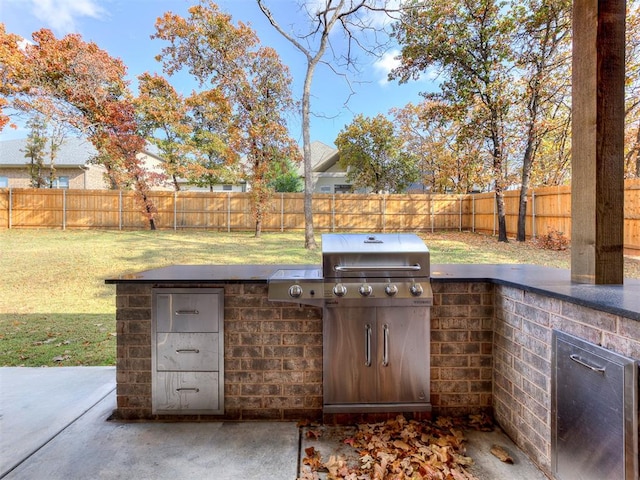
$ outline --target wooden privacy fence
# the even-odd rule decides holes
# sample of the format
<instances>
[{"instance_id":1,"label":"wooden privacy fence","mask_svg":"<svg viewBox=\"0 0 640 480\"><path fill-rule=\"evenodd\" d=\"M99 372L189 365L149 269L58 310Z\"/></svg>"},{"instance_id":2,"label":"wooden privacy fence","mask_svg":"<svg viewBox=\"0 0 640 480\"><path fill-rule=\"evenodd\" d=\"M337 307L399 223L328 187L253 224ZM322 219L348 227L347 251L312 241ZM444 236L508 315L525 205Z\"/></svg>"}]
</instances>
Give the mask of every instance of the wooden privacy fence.
<instances>
[{"instance_id":1,"label":"wooden privacy fence","mask_svg":"<svg viewBox=\"0 0 640 480\"><path fill-rule=\"evenodd\" d=\"M494 193L459 195L412 194L396 195L352 194L316 194L313 198L314 227L318 231L405 231L420 232L442 230L460 230L496 234L498 226ZM123 230L148 229L148 224L133 192L91 190L23 189L0 189L0 228L118 229ZM158 229L207 229L221 231L249 231L255 228L248 193L183 191L179 192L152 192L150 196L157 208L156 225ZM571 191L569 186L541 188L529 191L526 223L528 237L538 237L552 231L563 232L569 239L571 231ZM284 193L274 195L268 205L263 224L263 231L304 230L303 194ZM626 180L625 185L625 221L624 240L627 253L640 253L640 180ZM507 191L505 195L507 234L514 237L517 230L519 191Z\"/></svg>"}]
</instances>

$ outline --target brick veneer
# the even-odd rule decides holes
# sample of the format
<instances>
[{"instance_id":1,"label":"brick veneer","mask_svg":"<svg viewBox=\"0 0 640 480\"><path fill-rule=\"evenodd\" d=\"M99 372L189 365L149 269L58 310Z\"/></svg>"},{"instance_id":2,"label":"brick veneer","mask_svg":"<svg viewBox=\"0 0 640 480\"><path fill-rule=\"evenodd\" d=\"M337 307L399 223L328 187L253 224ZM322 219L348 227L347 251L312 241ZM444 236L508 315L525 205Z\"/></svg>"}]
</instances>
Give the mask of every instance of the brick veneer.
<instances>
[{"instance_id":1,"label":"brick veneer","mask_svg":"<svg viewBox=\"0 0 640 480\"><path fill-rule=\"evenodd\" d=\"M293 420L322 418L322 312L320 308L277 302L268 302L266 283L201 284L200 287L224 287L225 317L225 415L214 418L245 420L250 419ZM434 285L434 305L432 315L431 403L435 414L456 415L491 410L492 334L493 303L491 284L446 283ZM152 284L125 284L117 284L117 417L125 419L146 419L161 418L151 413L151 308ZM198 285L173 284L162 287L198 287ZM187 415L182 419L194 419Z\"/></svg>"},{"instance_id":2,"label":"brick veneer","mask_svg":"<svg viewBox=\"0 0 640 480\"><path fill-rule=\"evenodd\" d=\"M551 356L552 330L557 329L634 359L640 359L640 323L634 320L584 307L568 302L515 288L496 285L495 290L494 378L494 415L499 424L515 442L547 475L551 476Z\"/></svg>"},{"instance_id":3,"label":"brick veneer","mask_svg":"<svg viewBox=\"0 0 640 480\"><path fill-rule=\"evenodd\" d=\"M213 417L217 419L252 420L258 419L281 420L316 419L321 416L322 402L322 336L321 309L267 301L267 284L207 284L200 287L224 287L225 357L225 415ZM151 312L152 284L117 284L117 417L124 419L151 419L164 417L151 414ZM171 416L172 419L193 420L203 418L199 416ZM174 284L161 287L199 287L195 285Z\"/></svg>"},{"instance_id":4,"label":"brick veneer","mask_svg":"<svg viewBox=\"0 0 640 480\"><path fill-rule=\"evenodd\" d=\"M431 310L431 401L434 414L456 416L490 411L492 403L492 389L493 293L493 286L488 283L432 283L434 295L434 306Z\"/></svg>"}]
</instances>

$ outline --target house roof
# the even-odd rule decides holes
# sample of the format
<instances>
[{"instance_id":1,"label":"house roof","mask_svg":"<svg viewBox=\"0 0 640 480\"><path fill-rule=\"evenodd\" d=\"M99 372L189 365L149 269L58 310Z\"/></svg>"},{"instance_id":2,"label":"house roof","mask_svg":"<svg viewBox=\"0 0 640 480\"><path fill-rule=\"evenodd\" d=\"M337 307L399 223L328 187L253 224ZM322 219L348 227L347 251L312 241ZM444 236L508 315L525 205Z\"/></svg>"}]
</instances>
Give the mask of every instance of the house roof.
<instances>
[{"instance_id":1,"label":"house roof","mask_svg":"<svg viewBox=\"0 0 640 480\"><path fill-rule=\"evenodd\" d=\"M97 155L97 151L90 142L76 137L71 137L65 139L56 156L55 162L58 167L67 166L73 167L86 165L91 159ZM0 142L0 166L7 167L22 167L30 161L25 155L27 139L14 139Z\"/></svg>"},{"instance_id":2,"label":"house roof","mask_svg":"<svg viewBox=\"0 0 640 480\"><path fill-rule=\"evenodd\" d=\"M57 167L70 167L83 166L87 164L97 155L97 151L91 143L85 139L74 137L70 137L65 139L57 154L55 162ZM21 167L31 161L25 155L27 139L16 139L14 140L0 141L0 166L5 167ZM145 149L142 153L155 158L160 161L164 161L154 145L147 143ZM46 164L49 159L45 159Z\"/></svg>"},{"instance_id":3,"label":"house roof","mask_svg":"<svg viewBox=\"0 0 640 480\"><path fill-rule=\"evenodd\" d=\"M335 165L339 158L339 151L319 141L315 141L311 143L311 160L312 170L314 173L325 172L330 168ZM299 168L301 176L304 176L304 166L302 163Z\"/></svg>"}]
</instances>

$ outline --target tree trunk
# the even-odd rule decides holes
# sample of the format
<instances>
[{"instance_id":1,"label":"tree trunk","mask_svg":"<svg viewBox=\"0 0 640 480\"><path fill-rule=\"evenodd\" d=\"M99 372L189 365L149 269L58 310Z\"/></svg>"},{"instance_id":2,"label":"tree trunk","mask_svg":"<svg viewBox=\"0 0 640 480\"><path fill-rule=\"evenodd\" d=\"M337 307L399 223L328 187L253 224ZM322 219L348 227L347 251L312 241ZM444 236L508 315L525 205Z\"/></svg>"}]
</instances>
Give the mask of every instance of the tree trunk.
<instances>
[{"instance_id":1,"label":"tree trunk","mask_svg":"<svg viewBox=\"0 0 640 480\"><path fill-rule=\"evenodd\" d=\"M318 248L314 235L313 213L312 206L312 199L314 184L312 174L311 143L310 136L310 96L312 79L316 64L315 62L309 61L304 83L302 102L302 122L303 144L304 168L305 179L304 200L305 234L305 249L314 250Z\"/></svg>"},{"instance_id":2,"label":"tree trunk","mask_svg":"<svg viewBox=\"0 0 640 480\"><path fill-rule=\"evenodd\" d=\"M506 219L504 201L504 192L501 180L500 182L496 182L495 192L496 194L496 201L498 221L498 241L507 243L508 241L506 230Z\"/></svg>"},{"instance_id":3,"label":"tree trunk","mask_svg":"<svg viewBox=\"0 0 640 480\"><path fill-rule=\"evenodd\" d=\"M256 238L260 238L261 236L262 224L262 220L261 218L257 218L256 220L255 231L255 236Z\"/></svg>"},{"instance_id":4,"label":"tree trunk","mask_svg":"<svg viewBox=\"0 0 640 480\"><path fill-rule=\"evenodd\" d=\"M491 124L491 138L493 145L493 150L492 154L493 160L493 170L495 186L494 189L496 196L496 204L498 220L498 242L508 242L506 230L506 217L504 201L503 167L502 142L502 137L501 132L497 118L497 113L493 110Z\"/></svg>"},{"instance_id":5,"label":"tree trunk","mask_svg":"<svg viewBox=\"0 0 640 480\"><path fill-rule=\"evenodd\" d=\"M519 206L517 226L517 233L516 240L523 243L526 239L526 223L527 201L527 196L530 183L535 138L534 137L534 122L531 122L528 128L527 139L527 143L523 159L521 186L519 200Z\"/></svg>"}]
</instances>

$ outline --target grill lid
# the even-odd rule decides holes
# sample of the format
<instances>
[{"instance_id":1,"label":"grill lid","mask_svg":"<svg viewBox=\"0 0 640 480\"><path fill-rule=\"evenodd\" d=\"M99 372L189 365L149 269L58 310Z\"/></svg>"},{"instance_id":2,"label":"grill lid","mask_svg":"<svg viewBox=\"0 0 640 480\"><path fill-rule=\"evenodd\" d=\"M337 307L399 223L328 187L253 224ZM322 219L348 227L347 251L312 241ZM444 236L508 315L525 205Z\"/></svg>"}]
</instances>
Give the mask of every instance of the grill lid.
<instances>
[{"instance_id":1,"label":"grill lid","mask_svg":"<svg viewBox=\"0 0 640 480\"><path fill-rule=\"evenodd\" d=\"M401 278L410 277L429 277L429 251L421 238L414 234L322 234L323 274L325 278L344 278L368 276Z\"/></svg>"}]
</instances>

